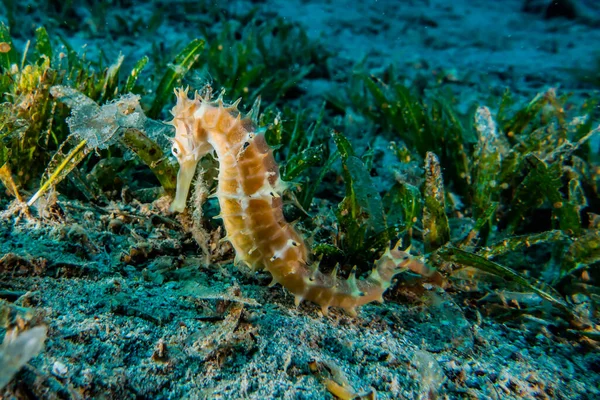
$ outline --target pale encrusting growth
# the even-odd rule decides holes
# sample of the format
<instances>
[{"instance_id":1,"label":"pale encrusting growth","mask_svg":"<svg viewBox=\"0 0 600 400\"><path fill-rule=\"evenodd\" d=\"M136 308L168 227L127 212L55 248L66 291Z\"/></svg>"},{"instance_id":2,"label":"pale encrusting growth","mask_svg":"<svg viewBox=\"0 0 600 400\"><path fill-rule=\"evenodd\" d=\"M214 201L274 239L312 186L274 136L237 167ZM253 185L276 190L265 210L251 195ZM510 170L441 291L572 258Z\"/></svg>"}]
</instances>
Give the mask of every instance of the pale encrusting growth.
<instances>
[{"instance_id":1,"label":"pale encrusting growth","mask_svg":"<svg viewBox=\"0 0 600 400\"><path fill-rule=\"evenodd\" d=\"M309 300L321 306L323 313L327 313L329 307L341 307L353 316L358 306L374 301L383 302L382 294L389 286L394 275L419 263L404 252L397 249L388 249L382 257L375 262L375 267L366 279L357 279L353 270L348 279L337 278L337 269L331 274L324 274L318 270L318 263L310 263L308 249L301 235L284 219L280 194L286 185L280 180L279 170L272 153L262 134L257 134L254 122L247 116L243 117L237 108L237 104L225 105L220 98L216 101L196 95L194 99L188 98L187 90L176 90L177 102L172 111L174 117L171 123L176 127L172 150L180 165L176 196L170 209L180 212L185 209L187 195L198 161L206 154L213 151L219 163L218 185L217 194L227 237L235 249L237 262L242 262L254 269L266 269L271 273L274 283L279 283L295 295L297 305L303 300Z\"/></svg>"}]
</instances>

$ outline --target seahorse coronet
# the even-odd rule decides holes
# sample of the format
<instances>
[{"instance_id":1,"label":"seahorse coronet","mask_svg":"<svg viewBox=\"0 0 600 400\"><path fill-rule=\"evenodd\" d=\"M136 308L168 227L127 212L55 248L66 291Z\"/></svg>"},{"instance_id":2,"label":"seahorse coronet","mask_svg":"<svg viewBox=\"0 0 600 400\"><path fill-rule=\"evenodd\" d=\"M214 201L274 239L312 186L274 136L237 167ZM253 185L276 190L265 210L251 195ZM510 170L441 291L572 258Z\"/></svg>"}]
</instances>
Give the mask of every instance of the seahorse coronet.
<instances>
[{"instance_id":1,"label":"seahorse coronet","mask_svg":"<svg viewBox=\"0 0 600 400\"><path fill-rule=\"evenodd\" d=\"M374 264L374 268L365 279L357 279L355 266L347 279L338 277L338 265L327 275L319 270L320 259L311 263L308 247L300 232L283 217L281 193L288 186L281 180L278 167L263 134L256 127L258 99L251 111L242 117L238 109L241 98L230 104L224 104L221 94L215 101L196 92L193 99L188 98L189 88L175 90L176 103L172 110L173 120L168 122L175 127L176 133L173 139L173 152L180 165L175 198L171 206L172 211L182 212L185 208L188 193L197 164L204 155L213 152L219 164L218 181L216 194L220 207L220 215L227 233L223 239L231 243L236 253L235 264L245 264L255 270L265 269L273 276L272 284L279 283L294 295L296 306L305 300L318 304L325 316L331 307L341 308L354 317L358 307L371 302L383 302L383 294L390 286L393 277L407 268L407 264L418 262L396 246L387 250Z\"/></svg>"}]
</instances>

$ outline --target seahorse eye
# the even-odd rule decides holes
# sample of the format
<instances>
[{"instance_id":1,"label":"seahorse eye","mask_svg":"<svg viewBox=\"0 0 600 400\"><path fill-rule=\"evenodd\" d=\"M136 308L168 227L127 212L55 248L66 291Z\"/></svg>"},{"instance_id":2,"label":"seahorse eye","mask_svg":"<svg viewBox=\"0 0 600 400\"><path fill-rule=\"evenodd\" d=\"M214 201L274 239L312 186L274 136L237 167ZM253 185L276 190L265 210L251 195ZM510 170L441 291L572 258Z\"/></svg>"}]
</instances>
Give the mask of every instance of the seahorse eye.
<instances>
[{"instance_id":1,"label":"seahorse eye","mask_svg":"<svg viewBox=\"0 0 600 400\"><path fill-rule=\"evenodd\" d=\"M180 153L179 145L176 143L172 145L171 151L172 149L172 154L177 157Z\"/></svg>"}]
</instances>

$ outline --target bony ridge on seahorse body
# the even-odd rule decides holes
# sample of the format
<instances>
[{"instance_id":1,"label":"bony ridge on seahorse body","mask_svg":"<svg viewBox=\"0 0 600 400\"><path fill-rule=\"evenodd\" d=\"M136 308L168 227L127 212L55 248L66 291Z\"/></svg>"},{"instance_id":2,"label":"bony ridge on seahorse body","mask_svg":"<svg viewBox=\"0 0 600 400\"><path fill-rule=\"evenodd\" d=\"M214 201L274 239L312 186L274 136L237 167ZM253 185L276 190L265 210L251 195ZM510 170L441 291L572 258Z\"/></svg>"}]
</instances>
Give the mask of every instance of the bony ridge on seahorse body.
<instances>
[{"instance_id":1,"label":"bony ridge on seahorse body","mask_svg":"<svg viewBox=\"0 0 600 400\"><path fill-rule=\"evenodd\" d=\"M256 133L256 125L248 115L243 118L237 107L239 100L230 105L223 104L221 97L214 102L209 95L202 97L197 92L193 99L188 98L187 90L177 89L175 93L178 101L172 110L173 119L171 123L177 131L172 141L172 151L181 166L178 174L176 195L171 207L172 211L182 212L185 208L188 192L199 160L208 153L214 152L219 163L217 195L227 236L236 251L236 261L241 261L255 269L266 269L272 276L274 283L279 283L294 295L297 305L303 300L309 300L321 306L323 314L327 314L329 307L340 307L354 317L357 307L374 301L383 302L383 294L390 285L394 275L411 267L413 263L420 263L398 248L388 249L379 260L375 261L374 268L366 279L357 279L355 268L347 279L337 278L337 268L330 274L325 274L318 270L318 263L311 263L305 242L297 230L283 218L281 193L285 186L280 177L279 170L264 135Z\"/></svg>"}]
</instances>

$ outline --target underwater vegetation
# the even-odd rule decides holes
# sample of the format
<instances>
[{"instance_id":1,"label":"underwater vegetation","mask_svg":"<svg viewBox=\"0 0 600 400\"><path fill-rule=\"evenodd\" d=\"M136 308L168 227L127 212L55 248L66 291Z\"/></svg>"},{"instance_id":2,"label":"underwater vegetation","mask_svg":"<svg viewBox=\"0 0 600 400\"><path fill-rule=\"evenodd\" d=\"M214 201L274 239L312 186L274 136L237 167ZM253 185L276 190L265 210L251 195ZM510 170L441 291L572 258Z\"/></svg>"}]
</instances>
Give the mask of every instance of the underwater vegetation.
<instances>
[{"instance_id":1,"label":"underwater vegetation","mask_svg":"<svg viewBox=\"0 0 600 400\"><path fill-rule=\"evenodd\" d=\"M554 89L541 93L521 108L516 107L507 91L499 103L495 118L486 106L477 107L469 121L455 113L448 97L435 93L420 97L394 78L393 69L386 72L388 82L364 73L356 73L346 91L346 96L332 95L329 102L341 110L340 98L347 98L347 106L352 107L377 124L377 129L397 142L390 145L400 162L424 165L424 174L420 177L401 175L387 193L389 211L405 227L415 228L405 234L412 244L419 245L428 262L434 265L459 287L465 278L471 277L486 287L487 276L501 277L507 293L514 284L543 298L555 306L558 316L593 336L597 335L591 314L583 315L570 301L582 295L596 297L592 276L598 259L599 228L598 223L598 149L591 148L590 139L599 132L594 125L594 101L590 101L577 110L570 110L573 117L567 117L567 97L558 98ZM540 313L538 308L521 305L518 310L506 310L506 318L527 318ZM529 252L546 253L534 270L522 264ZM520 298L523 294L505 294L507 301ZM419 241L415 242L413 233L418 233ZM524 273L516 272L521 267Z\"/></svg>"},{"instance_id":2,"label":"underwater vegetation","mask_svg":"<svg viewBox=\"0 0 600 400\"><path fill-rule=\"evenodd\" d=\"M132 197L141 204L155 203L162 213L160 221L193 237L207 264L243 261L257 269L277 270L296 262L302 283L292 282L293 271L273 278L302 300L306 298L320 305L324 316L330 307L340 307L354 316L357 304L345 297L359 298L369 289L359 281L377 284L387 302L427 302L427 292L443 291L456 298L462 307L510 325L550 331L555 335L593 344L600 338L598 327L600 290L600 159L597 146L598 122L594 100L569 102L569 97L549 88L524 104L508 92L487 104L474 104L466 114L459 112L451 93L440 88L421 90L407 84L392 66L376 76L360 67L346 72L344 83L321 99L307 98L299 82L308 77L329 77L329 54L298 26L279 19L263 20L253 12L236 19L213 16L216 23L172 53L145 55L127 67L123 55L114 60L90 60L70 47L69 43L40 27L20 51L16 46L7 25L0 23L0 171L2 218L60 224L61 197L100 207ZM169 126L167 111L177 100L173 90L191 85L212 109L226 109L234 124L253 127L238 144L256 158L268 154L269 165L256 164L270 186L255 190L253 223L261 228L261 214L270 228L286 220L295 222L282 228L287 234L270 263L253 256L260 229L245 230L239 207L219 198L220 210L210 194L222 195L225 157L206 148L185 171L181 146L189 145L186 129ZM0 322L14 340L26 340L27 327L18 316L26 315L8 289L0 305ZM0 262L3 282L10 286L10 265L22 263L21 256L8 254ZM198 177L191 195L178 187L178 173L190 185L195 172ZM46 331L29 335L37 338L27 358L35 354L46 337ZM173 113L173 126L189 111L178 104ZM348 295L337 302L322 298L322 293ZM176 91L180 103L193 102L184 90ZM133 249L120 259L130 261L144 251ZM379 268L390 260L394 262L393 273ZM163 205L175 199L177 215ZM249 112L243 123L234 119L245 109ZM0 348L0 360L8 353L9 343ZM305 313L319 313L311 306L302 306ZM333 388L330 393L346 393L344 388ZM305 288L319 285L319 294ZM313 365L315 372L323 373L323 366ZM240 299L239 293L223 297ZM379 300L379 291L368 300ZM291 248L297 258L288 259ZM19 367L28 360L15 360Z\"/></svg>"}]
</instances>

